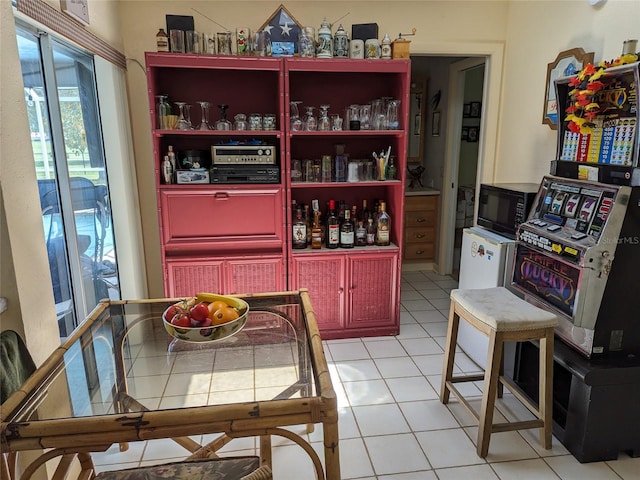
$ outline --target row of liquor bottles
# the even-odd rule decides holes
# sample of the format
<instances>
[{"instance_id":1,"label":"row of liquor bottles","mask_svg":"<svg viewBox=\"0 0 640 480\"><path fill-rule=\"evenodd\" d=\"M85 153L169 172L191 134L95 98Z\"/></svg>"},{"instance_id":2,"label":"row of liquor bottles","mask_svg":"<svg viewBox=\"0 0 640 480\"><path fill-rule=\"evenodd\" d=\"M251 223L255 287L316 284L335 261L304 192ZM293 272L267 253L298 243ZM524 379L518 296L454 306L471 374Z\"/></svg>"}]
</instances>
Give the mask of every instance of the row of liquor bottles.
<instances>
[{"instance_id":1,"label":"row of liquor bottles","mask_svg":"<svg viewBox=\"0 0 640 480\"><path fill-rule=\"evenodd\" d=\"M313 249L326 248L330 249L372 246L390 246L391 232L391 219L386 209L386 202L374 200L373 209L369 210L367 206L367 200L362 200L362 208L359 212L356 205L349 206L343 201L328 200L324 214L319 207L319 201L314 199L310 204L299 204L294 198L292 206L293 217L292 222L292 249L305 249L309 247Z\"/></svg>"}]
</instances>

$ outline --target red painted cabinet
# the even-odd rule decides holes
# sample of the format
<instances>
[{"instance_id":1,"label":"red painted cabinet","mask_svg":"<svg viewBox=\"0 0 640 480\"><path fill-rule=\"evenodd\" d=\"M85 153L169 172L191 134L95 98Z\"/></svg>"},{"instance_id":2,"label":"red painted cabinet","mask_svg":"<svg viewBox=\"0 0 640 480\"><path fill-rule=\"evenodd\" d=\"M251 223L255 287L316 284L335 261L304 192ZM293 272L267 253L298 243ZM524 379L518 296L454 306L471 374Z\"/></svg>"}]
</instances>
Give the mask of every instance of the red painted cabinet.
<instances>
[{"instance_id":1,"label":"red painted cabinet","mask_svg":"<svg viewBox=\"0 0 640 480\"><path fill-rule=\"evenodd\" d=\"M399 333L400 270L403 245L405 172L409 106L410 60L375 60L280 58L189 55L166 53L145 54L152 133L165 295L170 296L189 296L199 292L243 293L308 288L324 339ZM292 250L292 201L308 204L317 199L323 211L330 199L361 207L363 199L371 206L375 199L385 201L391 218L390 246L329 250ZM247 145L257 141L274 149L280 181L259 183L234 171L230 180L199 184L169 184L162 174L162 161L170 145L179 157L195 150L205 156L219 145ZM350 159L373 160L373 153L391 151L398 176L394 179L360 178L355 182L323 181L292 182L292 164L297 160L318 160L325 156L334 156L340 144ZM169 130L156 118L156 105L161 95L166 95L171 106L181 101L191 105L191 120L199 125L201 118L200 101L210 102L209 121L212 125L219 117L216 105L228 104L227 118L232 121L237 113L275 113L276 129L243 130ZM372 117L371 127L351 131L345 113L351 105L364 105L379 100L397 99L397 123L393 128L377 127ZM293 102L297 103L302 117L310 106L317 117L322 105L328 105L330 115L339 115L344 118L343 130L299 131L290 128Z\"/></svg>"},{"instance_id":2,"label":"red painted cabinet","mask_svg":"<svg viewBox=\"0 0 640 480\"><path fill-rule=\"evenodd\" d=\"M397 334L399 310L396 288L399 277L398 272L398 253L371 252L366 254L352 255L343 253L329 254L294 254L292 259L293 267L293 288L308 288L319 325L325 339L359 336L371 336Z\"/></svg>"}]
</instances>

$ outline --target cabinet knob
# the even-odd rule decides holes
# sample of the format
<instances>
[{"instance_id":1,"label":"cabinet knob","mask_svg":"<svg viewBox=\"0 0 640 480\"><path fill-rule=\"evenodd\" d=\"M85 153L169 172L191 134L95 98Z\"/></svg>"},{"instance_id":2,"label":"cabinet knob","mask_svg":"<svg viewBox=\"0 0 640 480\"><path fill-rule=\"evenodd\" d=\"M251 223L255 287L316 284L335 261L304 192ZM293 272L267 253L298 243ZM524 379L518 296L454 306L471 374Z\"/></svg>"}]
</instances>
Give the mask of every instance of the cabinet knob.
<instances>
[{"instance_id":1,"label":"cabinet knob","mask_svg":"<svg viewBox=\"0 0 640 480\"><path fill-rule=\"evenodd\" d=\"M215 199L220 200L226 200L230 197L229 196L227 192L216 192L214 195Z\"/></svg>"},{"instance_id":2,"label":"cabinet knob","mask_svg":"<svg viewBox=\"0 0 640 480\"><path fill-rule=\"evenodd\" d=\"M425 234L416 234L415 237L420 239L425 237Z\"/></svg>"},{"instance_id":3,"label":"cabinet knob","mask_svg":"<svg viewBox=\"0 0 640 480\"><path fill-rule=\"evenodd\" d=\"M424 218L419 218L415 220L419 223L425 222L427 220Z\"/></svg>"},{"instance_id":4,"label":"cabinet knob","mask_svg":"<svg viewBox=\"0 0 640 480\"><path fill-rule=\"evenodd\" d=\"M425 253L424 250L416 250L416 252L415 253L419 255Z\"/></svg>"}]
</instances>

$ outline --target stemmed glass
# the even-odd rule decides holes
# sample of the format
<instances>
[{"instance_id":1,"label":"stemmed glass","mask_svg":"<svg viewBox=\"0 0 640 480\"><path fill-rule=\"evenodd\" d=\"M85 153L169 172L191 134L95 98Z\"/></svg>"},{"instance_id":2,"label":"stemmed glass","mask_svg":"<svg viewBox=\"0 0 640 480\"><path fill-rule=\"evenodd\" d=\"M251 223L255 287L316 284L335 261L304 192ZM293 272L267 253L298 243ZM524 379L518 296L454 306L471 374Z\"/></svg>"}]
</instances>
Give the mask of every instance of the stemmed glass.
<instances>
[{"instance_id":1,"label":"stemmed glass","mask_svg":"<svg viewBox=\"0 0 640 480\"><path fill-rule=\"evenodd\" d=\"M191 125L189 113L189 109L190 105L185 102L175 102L179 109L179 117L176 126L176 130L191 130Z\"/></svg>"},{"instance_id":2,"label":"stemmed glass","mask_svg":"<svg viewBox=\"0 0 640 480\"><path fill-rule=\"evenodd\" d=\"M301 101L290 101L290 127L292 131L303 131L303 122L300 116L299 109L298 105L302 103Z\"/></svg>"},{"instance_id":3,"label":"stemmed glass","mask_svg":"<svg viewBox=\"0 0 640 480\"><path fill-rule=\"evenodd\" d=\"M318 124L318 131L331 131L331 122L328 114L328 110L331 105L320 105L320 116Z\"/></svg>"},{"instance_id":4,"label":"stemmed glass","mask_svg":"<svg viewBox=\"0 0 640 480\"><path fill-rule=\"evenodd\" d=\"M220 104L218 106L220 110L220 119L216 123L216 130L222 130L226 131L231 130L232 126L231 122L226 118L228 106L227 104Z\"/></svg>"},{"instance_id":5,"label":"stemmed glass","mask_svg":"<svg viewBox=\"0 0 640 480\"><path fill-rule=\"evenodd\" d=\"M367 130L371 129L370 118L371 104L364 104L366 105L361 105L360 110L360 130Z\"/></svg>"},{"instance_id":6,"label":"stemmed glass","mask_svg":"<svg viewBox=\"0 0 640 480\"><path fill-rule=\"evenodd\" d=\"M309 131L316 131L318 128L318 122L317 118L313 115L313 111L315 107L311 106L306 107L306 114L304 124L304 130Z\"/></svg>"},{"instance_id":7,"label":"stemmed glass","mask_svg":"<svg viewBox=\"0 0 640 480\"><path fill-rule=\"evenodd\" d=\"M201 122L199 128L199 130L211 130L211 127L209 123L209 111L210 103L206 101L198 101L201 107L202 111L202 115Z\"/></svg>"}]
</instances>

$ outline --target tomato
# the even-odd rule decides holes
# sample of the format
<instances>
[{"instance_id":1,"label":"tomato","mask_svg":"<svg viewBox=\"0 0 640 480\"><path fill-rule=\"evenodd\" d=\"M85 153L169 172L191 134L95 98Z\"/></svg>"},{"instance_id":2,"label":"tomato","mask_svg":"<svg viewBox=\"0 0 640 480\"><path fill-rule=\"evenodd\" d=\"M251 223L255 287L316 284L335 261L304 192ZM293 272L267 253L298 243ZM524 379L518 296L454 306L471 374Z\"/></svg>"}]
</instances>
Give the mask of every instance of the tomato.
<instances>
[{"instance_id":1,"label":"tomato","mask_svg":"<svg viewBox=\"0 0 640 480\"><path fill-rule=\"evenodd\" d=\"M170 321L179 313L185 313L185 310L178 304L174 304L167 308L165 312L165 318L169 321Z\"/></svg>"},{"instance_id":2,"label":"tomato","mask_svg":"<svg viewBox=\"0 0 640 480\"><path fill-rule=\"evenodd\" d=\"M191 307L189 313L190 317L197 322L201 322L208 318L209 310L207 304L203 302L201 302Z\"/></svg>"},{"instance_id":3,"label":"tomato","mask_svg":"<svg viewBox=\"0 0 640 480\"><path fill-rule=\"evenodd\" d=\"M171 322L174 326L179 327L191 327L191 319L187 313L183 312L175 315L171 320Z\"/></svg>"}]
</instances>

